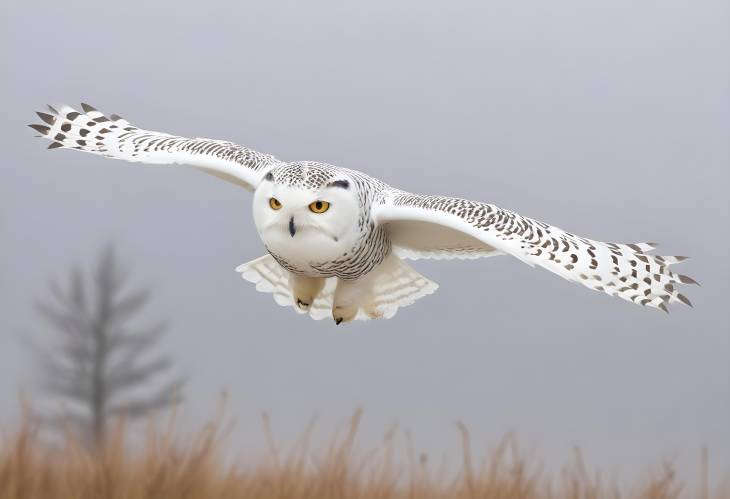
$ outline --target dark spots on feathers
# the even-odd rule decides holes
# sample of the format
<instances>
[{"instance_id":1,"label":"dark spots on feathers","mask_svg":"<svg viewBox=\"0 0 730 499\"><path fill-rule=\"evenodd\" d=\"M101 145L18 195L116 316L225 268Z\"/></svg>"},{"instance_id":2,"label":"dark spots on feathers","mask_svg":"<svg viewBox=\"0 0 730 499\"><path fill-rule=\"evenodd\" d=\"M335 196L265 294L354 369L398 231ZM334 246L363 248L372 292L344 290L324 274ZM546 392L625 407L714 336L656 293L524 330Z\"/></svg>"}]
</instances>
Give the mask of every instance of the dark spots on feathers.
<instances>
[{"instance_id":1,"label":"dark spots on feathers","mask_svg":"<svg viewBox=\"0 0 730 499\"><path fill-rule=\"evenodd\" d=\"M680 293L679 292L676 296L681 302L688 306L693 308L693 306L690 300L686 297Z\"/></svg>"},{"instance_id":2,"label":"dark spots on feathers","mask_svg":"<svg viewBox=\"0 0 730 499\"><path fill-rule=\"evenodd\" d=\"M55 117L49 114L41 112L37 112L36 114L46 123L49 125L53 125L55 122Z\"/></svg>"},{"instance_id":3,"label":"dark spots on feathers","mask_svg":"<svg viewBox=\"0 0 730 499\"><path fill-rule=\"evenodd\" d=\"M350 183L349 185L349 181L345 180L336 180L327 184L327 187L337 187L345 189L349 189Z\"/></svg>"},{"instance_id":4,"label":"dark spots on feathers","mask_svg":"<svg viewBox=\"0 0 730 499\"><path fill-rule=\"evenodd\" d=\"M686 284L694 284L699 286L699 283L693 279L685 275L684 275L679 274L678 277L681 283Z\"/></svg>"},{"instance_id":5,"label":"dark spots on feathers","mask_svg":"<svg viewBox=\"0 0 730 499\"><path fill-rule=\"evenodd\" d=\"M32 125L27 125L30 127L43 135L47 135L50 130L50 127L42 125L36 124L30 124Z\"/></svg>"},{"instance_id":6,"label":"dark spots on feathers","mask_svg":"<svg viewBox=\"0 0 730 499\"><path fill-rule=\"evenodd\" d=\"M582 280L587 287L652 307L679 301L686 304L689 300L675 291L677 282L684 284L697 284L693 279L667 271L669 265L682 261L683 257L649 255L644 252L652 246L647 243L635 244L602 243L579 237L546 224L488 204L455 198L415 195L392 190L378 181L364 175L342 179L342 170L319 163L307 162L287 163L285 171L269 157L228 142L158 135L132 126L117 115L103 116L90 106L83 105L84 112L92 113L89 117L71 110L65 117L73 123L58 123L58 118L46 113L38 114L45 124L56 126L31 125L38 134L47 135L52 129L64 133L54 134L50 148L75 146L110 156L130 159L146 154L181 152L232 161L258 172L265 171L264 180L289 182L293 185L310 188L333 187L351 189L356 186L355 192L366 206L389 199L393 204L437 211L458 218L485 236L484 241L506 242L512 250L527 257L531 263L541 264L571 279ZM372 264L374 253L381 259L388 242L387 234L365 217L357 223L365 233L378 233L360 248L349 250L341 260L321 265L322 272L348 279L356 278ZM79 129L72 124L82 125L85 118L89 124Z\"/></svg>"}]
</instances>

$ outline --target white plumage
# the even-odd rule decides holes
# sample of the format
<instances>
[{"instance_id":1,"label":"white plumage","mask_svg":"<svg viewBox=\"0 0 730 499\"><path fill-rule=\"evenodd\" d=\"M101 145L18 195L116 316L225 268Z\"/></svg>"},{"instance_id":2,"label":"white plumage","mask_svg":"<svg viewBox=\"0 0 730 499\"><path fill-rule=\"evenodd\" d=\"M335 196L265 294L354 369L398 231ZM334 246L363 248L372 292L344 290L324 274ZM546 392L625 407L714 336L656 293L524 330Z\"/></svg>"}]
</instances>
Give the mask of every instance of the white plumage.
<instances>
[{"instance_id":1,"label":"white plumage","mask_svg":"<svg viewBox=\"0 0 730 499\"><path fill-rule=\"evenodd\" d=\"M690 303L678 290L680 284L697 284L692 278L670 271L670 265L683 261L684 257L650 255L654 243L625 244L597 242L489 204L455 198L414 194L399 190L362 173L317 162L286 162L230 142L201 138L191 139L137 128L117 115L107 116L83 103L81 113L66 105L51 109L51 113L37 113L45 124L29 125L52 143L49 148L71 148L116 159L158 165L190 165L254 191L253 214L256 227L269 254L237 267L243 278L256 284L256 290L273 294L275 301L318 319L331 317L337 322L392 317L399 309L436 290L437 285L412 269L402 259L472 259L508 254L532 266L540 266L570 281L645 306L668 311L667 304L675 302Z\"/></svg>"},{"instance_id":2,"label":"white plumage","mask_svg":"<svg viewBox=\"0 0 730 499\"><path fill-rule=\"evenodd\" d=\"M354 319L365 320L376 318L389 318L395 315L399 307L410 305L420 298L434 292L439 288L437 284L418 273L398 258L392 255L384 260L371 287L371 298L363 303ZM235 269L246 280L255 284L257 291L273 294L275 302L282 306L293 306L295 299L290 289L287 271L273 259L272 255L265 255L254 260L241 265ZM308 313L315 321L332 317L333 302L336 285L336 278L329 278L322 290L308 309L293 307L300 313Z\"/></svg>"}]
</instances>

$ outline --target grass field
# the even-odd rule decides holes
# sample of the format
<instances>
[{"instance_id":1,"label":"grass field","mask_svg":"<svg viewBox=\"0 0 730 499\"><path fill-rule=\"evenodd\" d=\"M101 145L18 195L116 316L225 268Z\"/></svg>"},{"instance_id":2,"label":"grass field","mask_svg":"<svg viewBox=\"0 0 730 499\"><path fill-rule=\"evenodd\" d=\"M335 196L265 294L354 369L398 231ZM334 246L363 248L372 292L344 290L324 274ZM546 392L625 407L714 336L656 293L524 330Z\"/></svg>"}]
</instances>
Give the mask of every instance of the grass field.
<instances>
[{"instance_id":1,"label":"grass field","mask_svg":"<svg viewBox=\"0 0 730 499\"><path fill-rule=\"evenodd\" d=\"M99 451L91 452L67 432L60 442L48 444L28 422L0 443L0 499L162 499L257 498L361 499L380 498L468 499L477 498L509 499L526 498L592 499L611 498L730 498L730 483L708 485L706 454L697 465L702 472L697 490L686 490L670 464L654 467L657 471L632 487L622 488L587 469L578 451L563 471L554 477L541 473L539 467L520 456L514 438L508 435L484 462L474 463L468 430L460 424L464 457L457 473L448 476L433 466L426 455L417 456L407 448L402 461L395 458L394 430L385 434L384 439L369 453L361 455L353 449L361 414L357 411L346 427L321 452L312 451L311 431L304 432L301 439L284 452L275 449L267 416L263 417L263 429L271 451L253 466L235 465L223 457L224 435L215 421L188 440L175 438L174 423L165 423L163 430L149 424L142 445L130 445L125 423L120 422Z\"/></svg>"}]
</instances>

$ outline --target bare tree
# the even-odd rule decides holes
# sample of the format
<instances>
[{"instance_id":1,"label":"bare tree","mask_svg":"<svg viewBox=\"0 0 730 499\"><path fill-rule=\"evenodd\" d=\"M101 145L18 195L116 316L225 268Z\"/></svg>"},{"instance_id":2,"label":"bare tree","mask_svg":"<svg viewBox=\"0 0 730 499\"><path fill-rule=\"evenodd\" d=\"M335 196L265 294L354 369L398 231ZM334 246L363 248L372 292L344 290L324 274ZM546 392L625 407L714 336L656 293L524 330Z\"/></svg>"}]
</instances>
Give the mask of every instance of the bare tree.
<instances>
[{"instance_id":1,"label":"bare tree","mask_svg":"<svg viewBox=\"0 0 730 499\"><path fill-rule=\"evenodd\" d=\"M72 268L65 288L51 282L50 288L52 299L37 303L37 310L60 335L54 347L34 348L40 356L43 384L50 394L64 401L64 413L52 414L49 420L74 425L93 447L99 447L103 444L109 421L116 417L139 418L179 400L183 378L171 375L172 362L168 356L151 356L150 352L167 329L165 323L158 323L145 328L132 328L130 320L146 306L150 294L148 289L125 291L128 274L119 264L113 247L109 246L100 253L96 265L85 275L80 268Z\"/></svg>"}]
</instances>

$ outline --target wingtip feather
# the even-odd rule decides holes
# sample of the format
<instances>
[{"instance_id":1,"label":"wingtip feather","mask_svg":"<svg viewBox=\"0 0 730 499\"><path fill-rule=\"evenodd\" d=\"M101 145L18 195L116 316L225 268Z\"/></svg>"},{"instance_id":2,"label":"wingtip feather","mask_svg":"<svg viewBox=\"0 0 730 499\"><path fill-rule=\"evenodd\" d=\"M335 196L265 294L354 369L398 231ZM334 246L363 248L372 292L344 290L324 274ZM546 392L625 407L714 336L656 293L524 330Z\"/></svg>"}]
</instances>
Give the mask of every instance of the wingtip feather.
<instances>
[{"instance_id":1,"label":"wingtip feather","mask_svg":"<svg viewBox=\"0 0 730 499\"><path fill-rule=\"evenodd\" d=\"M692 303L691 302L687 297L680 293L677 293L676 297L683 303L691 308L694 308Z\"/></svg>"},{"instance_id":2,"label":"wingtip feather","mask_svg":"<svg viewBox=\"0 0 730 499\"><path fill-rule=\"evenodd\" d=\"M44 125L34 124L30 124L27 126L35 130L43 135L47 135L50 130L50 127Z\"/></svg>"},{"instance_id":3,"label":"wingtip feather","mask_svg":"<svg viewBox=\"0 0 730 499\"><path fill-rule=\"evenodd\" d=\"M685 275L679 274L678 277L681 283L686 284L693 284L699 286L701 285L697 282L697 281L690 277Z\"/></svg>"},{"instance_id":4,"label":"wingtip feather","mask_svg":"<svg viewBox=\"0 0 730 499\"><path fill-rule=\"evenodd\" d=\"M41 119L42 120L49 125L53 125L55 122L55 117L52 115L46 113L40 112L36 112L36 113Z\"/></svg>"}]
</instances>

